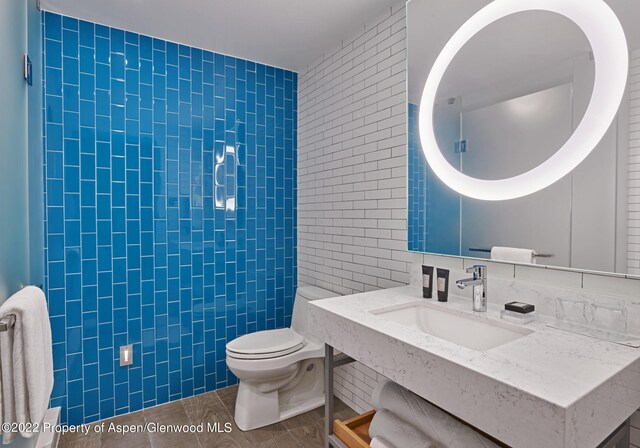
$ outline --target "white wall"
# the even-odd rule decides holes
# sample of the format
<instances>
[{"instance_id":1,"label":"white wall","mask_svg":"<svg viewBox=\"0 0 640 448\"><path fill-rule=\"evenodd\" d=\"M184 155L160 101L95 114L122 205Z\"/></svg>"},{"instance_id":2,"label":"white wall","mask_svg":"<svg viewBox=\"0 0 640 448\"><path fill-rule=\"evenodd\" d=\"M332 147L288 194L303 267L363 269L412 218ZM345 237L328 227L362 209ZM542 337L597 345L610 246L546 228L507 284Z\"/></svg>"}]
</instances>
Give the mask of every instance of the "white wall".
<instances>
[{"instance_id":1,"label":"white wall","mask_svg":"<svg viewBox=\"0 0 640 448\"><path fill-rule=\"evenodd\" d=\"M36 0L25 0L27 7L27 47L32 63L32 86L28 88L27 113L28 175L29 255L29 284L42 285L44 277L44 215L43 184L43 139L42 116L42 52L41 29L41 14Z\"/></svg>"},{"instance_id":2,"label":"white wall","mask_svg":"<svg viewBox=\"0 0 640 448\"><path fill-rule=\"evenodd\" d=\"M625 104L613 120L607 131L586 159L573 170L570 177L571 185L571 256L569 264L556 264L552 259L548 264L598 271L627 273L626 263L620 264L616 263L618 252L626 252L626 231L618 233L617 224L621 217L626 218L626 203L619 209L620 204L617 200L617 189L626 182L626 161L627 143L618 137L618 132L625 132L628 112ZM594 61L588 55L584 54L574 58L572 107L573 111L573 130L579 124L589 104L595 75Z\"/></svg>"},{"instance_id":3,"label":"white wall","mask_svg":"<svg viewBox=\"0 0 640 448\"><path fill-rule=\"evenodd\" d=\"M316 285L344 294L397 286L408 283L410 270L406 248L406 129L407 111L405 81L406 77L405 18L404 2L400 4L320 58L299 74L298 211L298 261L299 283ZM336 392L349 406L361 411L369 407L367 403L372 384L378 379L378 374L360 365L351 365L336 371Z\"/></svg>"},{"instance_id":4,"label":"white wall","mask_svg":"<svg viewBox=\"0 0 640 448\"><path fill-rule=\"evenodd\" d=\"M27 232L28 226L27 143L27 86L23 78L23 55L27 49L27 2L22 0L0 1L0 53L2 57L2 65L0 69L0 97L2 101L0 112L0 226L2 230L0 237L0 303L17 290L21 284L26 284L29 277L29 253Z\"/></svg>"},{"instance_id":5,"label":"white wall","mask_svg":"<svg viewBox=\"0 0 640 448\"><path fill-rule=\"evenodd\" d=\"M471 176L487 179L498 179L522 174L543 162L551 156L565 143L572 133L571 118L573 84L568 83L462 112L461 137L467 141L467 152L461 154L462 171ZM471 248L490 248L494 246L526 247L543 254L553 254L552 258L543 261L560 266L569 266L571 262L570 254L571 226L571 178L568 176L535 194L508 201L480 201L461 196L461 255L466 256L481 256L485 254L470 251Z\"/></svg>"},{"instance_id":6,"label":"white wall","mask_svg":"<svg viewBox=\"0 0 640 448\"><path fill-rule=\"evenodd\" d=\"M628 262L629 274L640 275L640 49L631 54L630 71L630 93L629 150L628 197Z\"/></svg>"},{"instance_id":7,"label":"white wall","mask_svg":"<svg viewBox=\"0 0 640 448\"><path fill-rule=\"evenodd\" d=\"M42 196L41 182L42 158L40 115L40 57L40 15L37 10L35 0L5 0L0 3L0 53L2 60L0 67L0 97L3 103L0 112L0 303L4 302L8 297L30 281L29 211L30 197ZM23 55L28 51L36 66L33 87L28 88L23 76ZM36 438L26 439L19 437L11 446L16 448L35 446ZM29 148L35 153L33 160L35 171L30 171ZM40 176L33 184L29 178L30 173ZM41 220L39 238L43 237ZM39 262L44 263L41 251ZM32 127L27 123L33 118Z\"/></svg>"}]
</instances>

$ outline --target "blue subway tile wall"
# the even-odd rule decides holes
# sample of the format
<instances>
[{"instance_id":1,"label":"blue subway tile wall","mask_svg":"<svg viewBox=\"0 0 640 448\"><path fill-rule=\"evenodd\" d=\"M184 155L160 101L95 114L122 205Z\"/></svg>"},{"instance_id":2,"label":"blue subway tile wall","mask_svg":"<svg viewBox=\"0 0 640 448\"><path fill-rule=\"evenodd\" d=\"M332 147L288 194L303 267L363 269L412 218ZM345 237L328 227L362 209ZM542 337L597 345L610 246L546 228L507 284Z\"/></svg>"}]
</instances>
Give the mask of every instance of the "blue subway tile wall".
<instances>
[{"instance_id":1,"label":"blue subway tile wall","mask_svg":"<svg viewBox=\"0 0 640 448\"><path fill-rule=\"evenodd\" d=\"M419 136L418 118L419 114L419 106L408 103L408 200L408 249L412 251L454 255L460 255L461 251L460 229L461 203L461 196L440 181L428 164L423 152ZM449 157L449 162L459 170L461 166L460 156L455 158ZM442 138L442 133L436 133Z\"/></svg>"},{"instance_id":2,"label":"blue subway tile wall","mask_svg":"<svg viewBox=\"0 0 640 448\"><path fill-rule=\"evenodd\" d=\"M428 236L427 234L426 215L428 197L427 186L427 163L423 153L419 139L418 124L418 116L419 110L418 106L412 103L408 103L408 211L409 209L407 226L408 232L408 249L413 251L426 252Z\"/></svg>"},{"instance_id":3,"label":"blue subway tile wall","mask_svg":"<svg viewBox=\"0 0 640 448\"><path fill-rule=\"evenodd\" d=\"M42 14L44 82L45 237L46 292L49 301L54 349L55 383L51 405L63 407L63 423L80 424L220 388L237 382L225 364L225 344L239 335L258 330L285 327L290 321L296 283L296 220L297 74L288 71L46 12ZM134 363L131 367L119 368L119 346L134 345Z\"/></svg>"}]
</instances>

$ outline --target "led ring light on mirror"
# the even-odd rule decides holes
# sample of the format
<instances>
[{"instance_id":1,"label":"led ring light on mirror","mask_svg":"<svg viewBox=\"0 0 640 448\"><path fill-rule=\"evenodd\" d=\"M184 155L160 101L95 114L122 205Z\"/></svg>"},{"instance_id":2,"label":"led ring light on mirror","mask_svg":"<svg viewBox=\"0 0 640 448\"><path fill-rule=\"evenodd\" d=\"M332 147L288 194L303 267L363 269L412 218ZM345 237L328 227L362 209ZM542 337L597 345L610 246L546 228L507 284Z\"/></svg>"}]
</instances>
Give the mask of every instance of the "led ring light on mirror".
<instances>
[{"instance_id":1,"label":"led ring light on mirror","mask_svg":"<svg viewBox=\"0 0 640 448\"><path fill-rule=\"evenodd\" d=\"M426 159L437 176L451 188L462 195L481 200L495 201L512 199L528 195L548 187L569 173L586 158L602 139L616 115L626 87L629 60L627 44L623 29L616 15L603 0L494 0L469 19L450 39L437 58L426 81L420 104L419 121L420 140ZM465 175L449 164L440 150L435 135L433 116L437 90L446 70L458 52L473 36L492 23L512 14L532 10L548 11L560 14L575 22L588 38L595 59L595 78L591 100L581 122L567 141L555 154L536 167L522 174L513 177L496 180L479 179Z\"/></svg>"}]
</instances>

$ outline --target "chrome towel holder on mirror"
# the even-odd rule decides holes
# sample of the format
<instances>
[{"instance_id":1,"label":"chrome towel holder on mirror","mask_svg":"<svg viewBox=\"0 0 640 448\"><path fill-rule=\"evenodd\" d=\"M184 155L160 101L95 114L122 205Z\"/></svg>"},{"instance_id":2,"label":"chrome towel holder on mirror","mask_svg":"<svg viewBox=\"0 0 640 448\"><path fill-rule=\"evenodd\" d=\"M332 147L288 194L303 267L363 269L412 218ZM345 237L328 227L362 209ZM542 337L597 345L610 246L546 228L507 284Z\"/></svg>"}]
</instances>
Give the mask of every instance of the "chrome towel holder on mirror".
<instances>
[{"instance_id":1,"label":"chrome towel holder on mirror","mask_svg":"<svg viewBox=\"0 0 640 448\"><path fill-rule=\"evenodd\" d=\"M553 254L541 253L535 252L534 250L533 257L536 258L550 258L554 256ZM477 248L469 248L468 250L471 252L491 253L491 249Z\"/></svg>"}]
</instances>

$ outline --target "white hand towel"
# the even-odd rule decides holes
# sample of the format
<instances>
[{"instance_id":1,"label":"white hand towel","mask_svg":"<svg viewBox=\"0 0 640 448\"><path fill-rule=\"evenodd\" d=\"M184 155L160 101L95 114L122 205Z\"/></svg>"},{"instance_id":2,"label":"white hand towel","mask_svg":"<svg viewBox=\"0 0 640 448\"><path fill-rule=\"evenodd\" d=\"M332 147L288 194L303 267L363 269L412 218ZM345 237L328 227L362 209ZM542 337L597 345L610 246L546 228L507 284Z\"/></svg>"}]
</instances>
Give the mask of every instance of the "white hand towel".
<instances>
[{"instance_id":1,"label":"white hand towel","mask_svg":"<svg viewBox=\"0 0 640 448\"><path fill-rule=\"evenodd\" d=\"M376 387L372 395L372 404L376 409L383 408L387 409L404 421L418 428L435 442L433 447L460 448L499 448L496 444L472 428L460 422L432 404L395 383L386 380ZM396 442L389 438L392 443Z\"/></svg>"},{"instance_id":2,"label":"white hand towel","mask_svg":"<svg viewBox=\"0 0 640 448\"><path fill-rule=\"evenodd\" d=\"M515 263L523 263L536 264L535 251L530 249L507 247L494 246L491 250L491 260Z\"/></svg>"},{"instance_id":3,"label":"white hand towel","mask_svg":"<svg viewBox=\"0 0 640 448\"><path fill-rule=\"evenodd\" d=\"M370 448L397 448L381 436L377 436L372 439L370 444Z\"/></svg>"},{"instance_id":4,"label":"white hand towel","mask_svg":"<svg viewBox=\"0 0 640 448\"><path fill-rule=\"evenodd\" d=\"M0 366L2 370L2 409L0 409L3 423L41 423L46 411L53 387L53 368L51 331L45 295L38 287L29 286L16 293L0 306L0 318L8 319L13 322L12 328L5 332L0 332ZM16 437L16 433L3 433L3 443L8 444ZM22 432L23 437L32 437L34 433Z\"/></svg>"},{"instance_id":5,"label":"white hand towel","mask_svg":"<svg viewBox=\"0 0 640 448\"><path fill-rule=\"evenodd\" d=\"M393 448L397 447L408 448L435 448L433 440L413 425L405 421L387 409L381 409L377 411L372 420L369 429L369 434L372 439L382 439L382 443L388 443L387 448Z\"/></svg>"}]
</instances>

